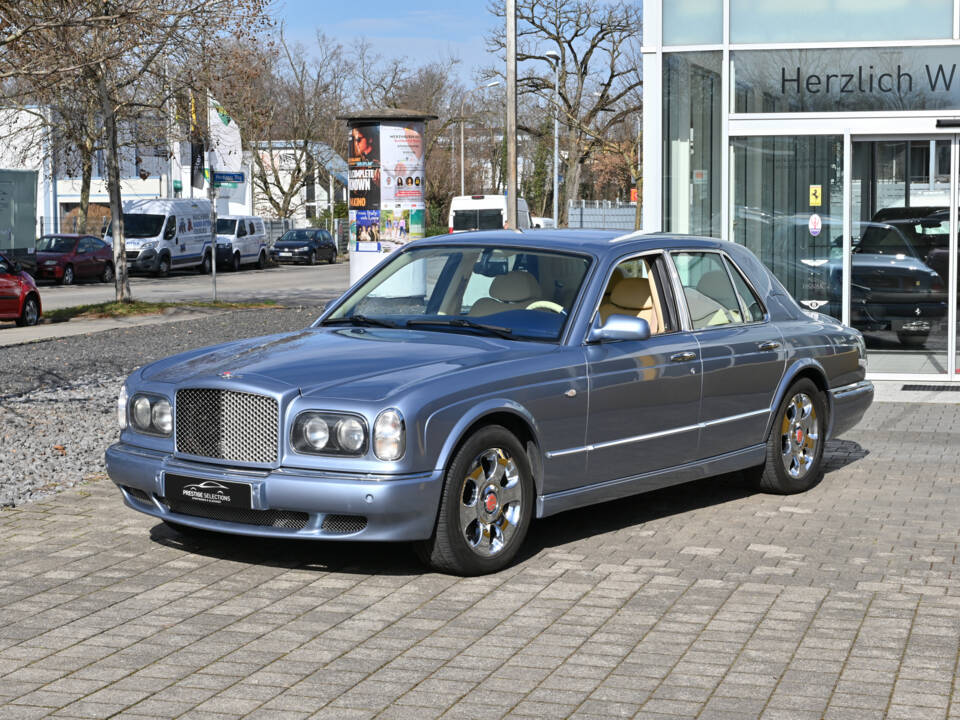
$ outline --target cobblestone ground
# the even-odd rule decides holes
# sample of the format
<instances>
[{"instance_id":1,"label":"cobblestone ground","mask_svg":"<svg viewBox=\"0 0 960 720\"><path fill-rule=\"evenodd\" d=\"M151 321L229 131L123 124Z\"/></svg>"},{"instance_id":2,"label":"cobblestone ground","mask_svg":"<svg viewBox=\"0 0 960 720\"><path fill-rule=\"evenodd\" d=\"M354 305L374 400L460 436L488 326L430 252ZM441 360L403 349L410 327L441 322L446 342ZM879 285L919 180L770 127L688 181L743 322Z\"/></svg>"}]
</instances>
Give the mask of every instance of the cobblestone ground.
<instances>
[{"instance_id":1,"label":"cobblestone ground","mask_svg":"<svg viewBox=\"0 0 960 720\"><path fill-rule=\"evenodd\" d=\"M560 717L863 718L959 718L960 574L958 559L960 412L956 406L876 403L861 427L828 448L829 469L823 484L803 495L784 497L748 493L734 476L712 479L537 522L519 563L499 575L467 580L422 572L408 547L224 540L187 541L153 520L122 507L119 494L106 479L0 513L0 718L436 718Z\"/></svg>"}]
</instances>

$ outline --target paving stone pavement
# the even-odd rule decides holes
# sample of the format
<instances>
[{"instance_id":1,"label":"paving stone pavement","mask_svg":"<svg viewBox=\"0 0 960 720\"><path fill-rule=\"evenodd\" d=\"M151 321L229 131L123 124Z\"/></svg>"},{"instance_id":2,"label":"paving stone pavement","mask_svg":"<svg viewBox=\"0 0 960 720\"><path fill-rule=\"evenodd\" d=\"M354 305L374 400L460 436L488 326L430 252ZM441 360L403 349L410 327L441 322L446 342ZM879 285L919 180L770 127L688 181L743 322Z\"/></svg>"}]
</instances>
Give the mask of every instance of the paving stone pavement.
<instances>
[{"instance_id":1,"label":"paving stone pavement","mask_svg":"<svg viewBox=\"0 0 960 720\"><path fill-rule=\"evenodd\" d=\"M736 475L710 479L536 522L519 562L499 575L465 579L424 572L406 546L183 538L154 520L122 507L118 491L105 479L0 514L0 718L216 718L574 718L870 718L960 718L960 566L958 562L960 407L877 402L859 428L829 445L827 478L806 494L787 497L749 493Z\"/></svg>"}]
</instances>

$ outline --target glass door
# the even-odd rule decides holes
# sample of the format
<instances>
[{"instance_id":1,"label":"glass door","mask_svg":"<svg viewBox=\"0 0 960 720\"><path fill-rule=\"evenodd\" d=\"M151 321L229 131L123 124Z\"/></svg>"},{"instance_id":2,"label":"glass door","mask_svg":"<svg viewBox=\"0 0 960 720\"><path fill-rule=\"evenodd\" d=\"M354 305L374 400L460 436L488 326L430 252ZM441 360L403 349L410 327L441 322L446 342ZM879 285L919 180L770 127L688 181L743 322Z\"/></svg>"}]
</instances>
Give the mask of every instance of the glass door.
<instances>
[{"instance_id":1,"label":"glass door","mask_svg":"<svg viewBox=\"0 0 960 720\"><path fill-rule=\"evenodd\" d=\"M851 189L852 252L851 257L850 323L863 332L868 348L868 371L872 374L946 374L951 343L949 290L953 252L951 240L951 156L952 139L884 139L854 140L852 146Z\"/></svg>"}]
</instances>

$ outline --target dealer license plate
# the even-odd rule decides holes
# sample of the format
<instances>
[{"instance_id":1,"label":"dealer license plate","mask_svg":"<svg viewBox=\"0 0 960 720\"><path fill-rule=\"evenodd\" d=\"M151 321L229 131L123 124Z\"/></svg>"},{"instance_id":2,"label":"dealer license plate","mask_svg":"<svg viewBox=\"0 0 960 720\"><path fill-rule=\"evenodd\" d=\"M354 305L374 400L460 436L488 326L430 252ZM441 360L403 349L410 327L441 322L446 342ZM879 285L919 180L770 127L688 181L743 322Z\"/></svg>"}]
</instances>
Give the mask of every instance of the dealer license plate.
<instances>
[{"instance_id":1,"label":"dealer license plate","mask_svg":"<svg viewBox=\"0 0 960 720\"><path fill-rule=\"evenodd\" d=\"M192 502L202 505L252 509L252 487L249 483L230 482L190 477L172 474L165 474L165 496L169 503Z\"/></svg>"},{"instance_id":2,"label":"dealer license plate","mask_svg":"<svg viewBox=\"0 0 960 720\"><path fill-rule=\"evenodd\" d=\"M282 252L281 251L280 256L284 257L288 257L292 256L292 253L290 252Z\"/></svg>"}]
</instances>

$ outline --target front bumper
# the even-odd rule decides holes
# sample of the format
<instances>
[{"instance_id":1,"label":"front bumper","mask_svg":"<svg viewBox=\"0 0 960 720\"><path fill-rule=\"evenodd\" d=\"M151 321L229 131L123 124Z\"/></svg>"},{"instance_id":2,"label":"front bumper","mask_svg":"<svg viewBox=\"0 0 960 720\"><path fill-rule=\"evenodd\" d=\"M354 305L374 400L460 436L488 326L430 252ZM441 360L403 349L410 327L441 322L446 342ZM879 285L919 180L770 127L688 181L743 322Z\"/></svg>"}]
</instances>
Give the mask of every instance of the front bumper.
<instances>
[{"instance_id":1,"label":"front bumper","mask_svg":"<svg viewBox=\"0 0 960 720\"><path fill-rule=\"evenodd\" d=\"M859 382L831 389L831 430L828 437L834 438L852 429L862 418L874 399L874 387L871 381L865 380Z\"/></svg>"},{"instance_id":2,"label":"front bumper","mask_svg":"<svg viewBox=\"0 0 960 720\"><path fill-rule=\"evenodd\" d=\"M271 256L274 262L279 263L307 263L309 260L309 251L290 251L273 249L271 252Z\"/></svg>"},{"instance_id":3,"label":"front bumper","mask_svg":"<svg viewBox=\"0 0 960 720\"><path fill-rule=\"evenodd\" d=\"M156 272L159 268L160 257L156 249L149 249L140 251L127 251L127 267L129 272Z\"/></svg>"},{"instance_id":4,"label":"front bumper","mask_svg":"<svg viewBox=\"0 0 960 720\"><path fill-rule=\"evenodd\" d=\"M442 488L442 472L394 476L375 476L286 469L267 471L250 471L179 460L165 453L118 443L107 448L106 467L111 480L121 488L125 505L156 518L206 530L251 536L330 540L409 541L429 538L433 532ZM239 511L228 521L229 512L211 511L208 516L173 512L165 495L165 477L169 473L204 480L247 483L252 487L252 510ZM290 517L305 512L305 520L298 520L292 528ZM274 524L258 524L276 517ZM207 512L206 508L195 506L197 512Z\"/></svg>"},{"instance_id":5,"label":"front bumper","mask_svg":"<svg viewBox=\"0 0 960 720\"><path fill-rule=\"evenodd\" d=\"M36 267L34 276L36 279L53 280L60 280L63 276L64 268L65 267L59 264L50 266L40 264Z\"/></svg>"}]
</instances>

